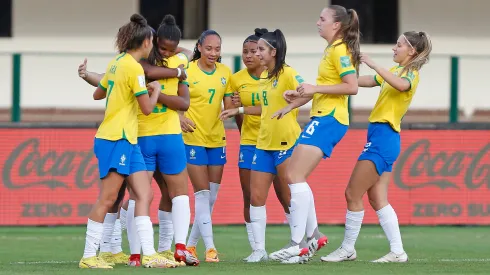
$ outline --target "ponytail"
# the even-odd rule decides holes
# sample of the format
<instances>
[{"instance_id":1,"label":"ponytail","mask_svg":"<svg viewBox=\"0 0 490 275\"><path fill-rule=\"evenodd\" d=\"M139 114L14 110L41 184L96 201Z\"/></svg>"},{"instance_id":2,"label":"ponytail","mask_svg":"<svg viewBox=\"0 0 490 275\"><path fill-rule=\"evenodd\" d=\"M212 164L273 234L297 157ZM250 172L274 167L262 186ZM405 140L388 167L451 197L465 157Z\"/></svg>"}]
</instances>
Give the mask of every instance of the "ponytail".
<instances>
[{"instance_id":1,"label":"ponytail","mask_svg":"<svg viewBox=\"0 0 490 275\"><path fill-rule=\"evenodd\" d=\"M359 74L360 56L360 36L359 19L356 11L353 9L346 10L343 6L336 5L328 6L334 13L334 22L341 22L341 27L339 32L342 37L342 43L346 44L348 50L352 57L352 63L356 69L357 75Z\"/></svg>"},{"instance_id":2,"label":"ponytail","mask_svg":"<svg viewBox=\"0 0 490 275\"><path fill-rule=\"evenodd\" d=\"M421 32L410 31L403 34L408 43L415 51L415 55L403 69L400 75L402 75L405 73L409 73L420 70L423 66L429 62L430 54L432 50L432 45L431 40L429 36L426 32L421 31Z\"/></svg>"}]
</instances>

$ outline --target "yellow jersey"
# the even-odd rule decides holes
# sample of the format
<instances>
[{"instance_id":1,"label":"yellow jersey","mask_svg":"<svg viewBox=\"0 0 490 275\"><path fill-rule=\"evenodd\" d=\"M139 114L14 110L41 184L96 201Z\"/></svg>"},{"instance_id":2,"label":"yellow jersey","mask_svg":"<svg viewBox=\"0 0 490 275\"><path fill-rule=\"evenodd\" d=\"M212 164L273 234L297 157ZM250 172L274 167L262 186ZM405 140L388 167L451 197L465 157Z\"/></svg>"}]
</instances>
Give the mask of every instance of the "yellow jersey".
<instances>
[{"instance_id":1,"label":"yellow jersey","mask_svg":"<svg viewBox=\"0 0 490 275\"><path fill-rule=\"evenodd\" d=\"M260 78L250 75L247 69L245 68L236 73L231 76L229 89L229 93L232 93L236 91L239 93L241 102L244 107L255 106L260 106L260 96L258 90L259 90ZM244 115L244 119L242 125L240 143L242 145L256 145L258 134L260 127L260 116L254 115Z\"/></svg>"},{"instance_id":2,"label":"yellow jersey","mask_svg":"<svg viewBox=\"0 0 490 275\"><path fill-rule=\"evenodd\" d=\"M147 94L144 71L141 65L129 54L125 53L121 53L109 63L104 76L98 86L107 92L106 99L106 108L104 118L97 131L96 138L104 139L114 141L122 139L126 139L132 144L137 144L138 124L137 116L139 107L136 97L143 94Z\"/></svg>"},{"instance_id":3,"label":"yellow jersey","mask_svg":"<svg viewBox=\"0 0 490 275\"><path fill-rule=\"evenodd\" d=\"M405 72L401 76L400 74L404 68L401 66L394 66L389 70L395 75L408 80L410 84L410 90L402 92L395 89L378 74L374 76L376 83L382 87L376 103L370 115L369 120L371 122L389 123L392 128L397 132L401 131L400 123L403 117L407 111L418 86L419 80L419 71Z\"/></svg>"},{"instance_id":4,"label":"yellow jersey","mask_svg":"<svg viewBox=\"0 0 490 275\"><path fill-rule=\"evenodd\" d=\"M333 44L328 46L324 51L324 55L320 63L318 71L318 76L316 82L317 85L336 85L342 83L342 77L349 74L356 74L356 69L352 64L351 55L348 51L346 44L341 42L343 40L336 40ZM314 94L310 116L312 117L333 116L340 124L349 125L348 101L349 95Z\"/></svg>"},{"instance_id":5,"label":"yellow jersey","mask_svg":"<svg viewBox=\"0 0 490 275\"><path fill-rule=\"evenodd\" d=\"M231 75L231 70L225 65L220 63L216 63L215 71L209 72L202 71L198 66L197 61L193 61L189 65L187 72L188 78L190 97L190 106L185 116L193 121L196 125L194 132L188 133L183 133L184 143L188 145L200 146L210 148L214 148L226 146L226 141L224 125L219 118L222 108L222 101L225 96L231 96L228 86Z\"/></svg>"},{"instance_id":6,"label":"yellow jersey","mask_svg":"<svg viewBox=\"0 0 490 275\"><path fill-rule=\"evenodd\" d=\"M177 112L158 102L151 114L147 116L142 113L140 108L138 115L138 137L161 135L168 134L181 134L181 130L179 116ZM179 78L169 78L158 80L161 85L162 93L173 96L177 96L178 92ZM176 68L182 64L186 67L188 66L188 60L185 54L179 53L167 59L167 68Z\"/></svg>"},{"instance_id":7,"label":"yellow jersey","mask_svg":"<svg viewBox=\"0 0 490 275\"><path fill-rule=\"evenodd\" d=\"M269 71L264 71L261 76L261 81L259 91L261 97L262 103L261 123L256 147L263 150L288 150L294 145L301 132L301 129L297 121L297 116L299 111L298 107L279 120L277 118L271 119L273 114L288 105L283 97L283 93L287 90L296 90L300 83L304 82L303 78L292 68L285 65L282 72L277 79L266 79Z\"/></svg>"}]
</instances>

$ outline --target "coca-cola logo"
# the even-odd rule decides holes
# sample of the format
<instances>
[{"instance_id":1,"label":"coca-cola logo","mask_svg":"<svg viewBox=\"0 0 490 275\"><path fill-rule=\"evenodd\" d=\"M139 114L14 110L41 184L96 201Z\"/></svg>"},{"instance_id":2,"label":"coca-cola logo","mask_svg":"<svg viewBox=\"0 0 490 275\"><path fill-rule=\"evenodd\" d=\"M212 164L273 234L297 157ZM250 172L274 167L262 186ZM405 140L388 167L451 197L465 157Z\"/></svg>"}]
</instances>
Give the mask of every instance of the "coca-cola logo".
<instances>
[{"instance_id":1,"label":"coca-cola logo","mask_svg":"<svg viewBox=\"0 0 490 275\"><path fill-rule=\"evenodd\" d=\"M433 145L429 139L421 139L409 146L398 159L394 171L394 181L397 186L403 189L415 189L430 186L435 186L442 189L449 188L453 188L458 189L464 186L469 189L476 189L485 186L490 189L490 143L472 152L468 150L462 151L447 152L437 148L437 143Z\"/></svg>"},{"instance_id":2,"label":"coca-cola logo","mask_svg":"<svg viewBox=\"0 0 490 275\"><path fill-rule=\"evenodd\" d=\"M80 189L86 189L99 182L97 164L93 161L94 157L92 150L84 151L74 151L66 150L59 152L55 150L50 150L43 153L40 152L40 138L32 138L24 141L17 146L10 154L3 167L2 176L3 184L10 189L19 189L42 185L46 186L52 189L61 188L71 188L69 183L74 182L75 186Z\"/></svg>"}]
</instances>

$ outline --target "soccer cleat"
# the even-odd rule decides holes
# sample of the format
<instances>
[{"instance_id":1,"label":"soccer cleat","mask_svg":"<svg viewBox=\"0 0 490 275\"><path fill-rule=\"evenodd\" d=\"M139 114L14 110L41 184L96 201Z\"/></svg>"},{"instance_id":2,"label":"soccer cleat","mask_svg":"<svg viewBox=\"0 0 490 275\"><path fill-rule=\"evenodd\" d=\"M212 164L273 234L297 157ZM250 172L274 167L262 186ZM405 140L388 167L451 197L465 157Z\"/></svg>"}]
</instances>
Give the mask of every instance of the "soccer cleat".
<instances>
[{"instance_id":1,"label":"soccer cleat","mask_svg":"<svg viewBox=\"0 0 490 275\"><path fill-rule=\"evenodd\" d=\"M196 250L196 247L194 246L188 246L187 249L197 260L198 258Z\"/></svg>"},{"instance_id":2,"label":"soccer cleat","mask_svg":"<svg viewBox=\"0 0 490 275\"><path fill-rule=\"evenodd\" d=\"M193 254L186 249L184 245L184 249L180 249L176 248L174 255L175 260L180 263L183 263L183 265L192 266L198 266L199 264L199 260L195 257L192 255Z\"/></svg>"},{"instance_id":3,"label":"soccer cleat","mask_svg":"<svg viewBox=\"0 0 490 275\"><path fill-rule=\"evenodd\" d=\"M270 254L269 257L271 260L278 261L282 261L287 260L292 257L298 256L302 256L306 255L310 252L309 251L307 247L303 248L300 248L299 245L292 245L288 244L287 246L281 249Z\"/></svg>"},{"instance_id":4,"label":"soccer cleat","mask_svg":"<svg viewBox=\"0 0 490 275\"><path fill-rule=\"evenodd\" d=\"M165 251L159 252L157 253L159 254L171 262L172 262L177 266L185 266L185 264L180 264L182 263L178 262L175 260L173 252L170 249Z\"/></svg>"},{"instance_id":5,"label":"soccer cleat","mask_svg":"<svg viewBox=\"0 0 490 275\"><path fill-rule=\"evenodd\" d=\"M107 269L113 269L113 267L112 266L107 264L105 261L100 258L96 256L92 256L94 257L82 258L79 263L79 268L88 268Z\"/></svg>"},{"instance_id":6,"label":"soccer cleat","mask_svg":"<svg viewBox=\"0 0 490 275\"><path fill-rule=\"evenodd\" d=\"M116 254L112 254L112 258L114 263L117 264L127 264L127 263L129 259L131 257L123 252L120 252Z\"/></svg>"},{"instance_id":7,"label":"soccer cleat","mask_svg":"<svg viewBox=\"0 0 490 275\"><path fill-rule=\"evenodd\" d=\"M268 259L268 255L266 251L261 249L256 249L258 250L254 250L252 254L249 258L247 262L249 263L253 263L267 261Z\"/></svg>"},{"instance_id":8,"label":"soccer cleat","mask_svg":"<svg viewBox=\"0 0 490 275\"><path fill-rule=\"evenodd\" d=\"M107 264L111 266L114 266L115 264L115 260L112 253L110 252L100 252L98 256L100 260L104 261Z\"/></svg>"},{"instance_id":9,"label":"soccer cleat","mask_svg":"<svg viewBox=\"0 0 490 275\"><path fill-rule=\"evenodd\" d=\"M281 263L286 264L305 264L309 261L309 257L306 255L302 256L295 256L285 260L282 260Z\"/></svg>"},{"instance_id":10,"label":"soccer cleat","mask_svg":"<svg viewBox=\"0 0 490 275\"><path fill-rule=\"evenodd\" d=\"M317 251L318 251L326 245L328 244L328 240L327 237L322 234L320 238L313 237L309 239L308 239L307 243L309 252L308 253L308 257L310 258L316 255Z\"/></svg>"},{"instance_id":11,"label":"soccer cleat","mask_svg":"<svg viewBox=\"0 0 490 275\"><path fill-rule=\"evenodd\" d=\"M218 253L216 249L215 248L211 248L207 250L205 254L205 261L208 262L219 262Z\"/></svg>"},{"instance_id":12,"label":"soccer cleat","mask_svg":"<svg viewBox=\"0 0 490 275\"><path fill-rule=\"evenodd\" d=\"M137 267L141 266L141 258L140 254L132 254L129 258L127 265L128 266Z\"/></svg>"},{"instance_id":13,"label":"soccer cleat","mask_svg":"<svg viewBox=\"0 0 490 275\"><path fill-rule=\"evenodd\" d=\"M334 251L326 256L322 257L321 256L321 261L326 262L334 262L351 261L355 260L357 258L357 254L355 248L353 252L349 252L342 247L340 247Z\"/></svg>"},{"instance_id":14,"label":"soccer cleat","mask_svg":"<svg viewBox=\"0 0 490 275\"><path fill-rule=\"evenodd\" d=\"M143 255L141 262L142 265L147 268L173 268L177 267L177 266L175 261L171 261L169 260L157 253L154 254L149 256L145 255Z\"/></svg>"},{"instance_id":15,"label":"soccer cleat","mask_svg":"<svg viewBox=\"0 0 490 275\"><path fill-rule=\"evenodd\" d=\"M408 262L408 256L405 251L401 254L398 254L398 255L393 252L391 252L386 255L376 260L372 261L374 263L381 263L396 262L401 263Z\"/></svg>"},{"instance_id":16,"label":"soccer cleat","mask_svg":"<svg viewBox=\"0 0 490 275\"><path fill-rule=\"evenodd\" d=\"M243 261L247 262L249 260L253 253L253 250L252 253L248 256L245 258L243 258Z\"/></svg>"}]
</instances>

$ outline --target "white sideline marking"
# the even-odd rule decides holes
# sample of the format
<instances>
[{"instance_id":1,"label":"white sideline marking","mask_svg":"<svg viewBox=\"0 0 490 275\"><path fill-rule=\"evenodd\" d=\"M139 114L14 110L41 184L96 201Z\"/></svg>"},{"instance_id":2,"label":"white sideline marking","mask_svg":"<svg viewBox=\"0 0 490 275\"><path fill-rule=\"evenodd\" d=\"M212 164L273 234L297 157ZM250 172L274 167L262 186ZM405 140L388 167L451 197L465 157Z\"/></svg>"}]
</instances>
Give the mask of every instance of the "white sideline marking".
<instances>
[{"instance_id":1,"label":"white sideline marking","mask_svg":"<svg viewBox=\"0 0 490 275\"><path fill-rule=\"evenodd\" d=\"M78 261L34 261L30 262L12 262L9 264L24 264L28 265L45 264L63 264L74 263L78 263Z\"/></svg>"}]
</instances>

